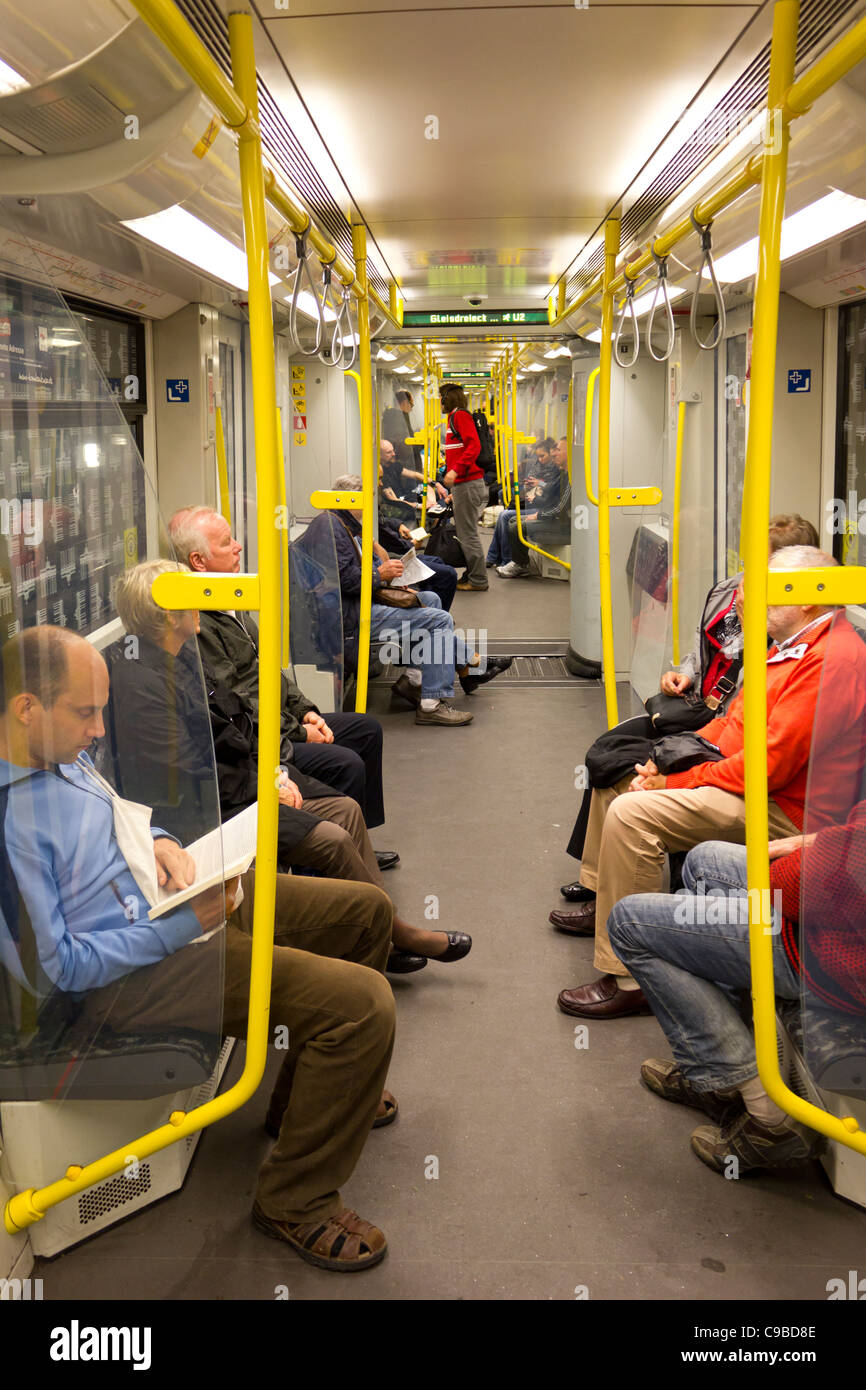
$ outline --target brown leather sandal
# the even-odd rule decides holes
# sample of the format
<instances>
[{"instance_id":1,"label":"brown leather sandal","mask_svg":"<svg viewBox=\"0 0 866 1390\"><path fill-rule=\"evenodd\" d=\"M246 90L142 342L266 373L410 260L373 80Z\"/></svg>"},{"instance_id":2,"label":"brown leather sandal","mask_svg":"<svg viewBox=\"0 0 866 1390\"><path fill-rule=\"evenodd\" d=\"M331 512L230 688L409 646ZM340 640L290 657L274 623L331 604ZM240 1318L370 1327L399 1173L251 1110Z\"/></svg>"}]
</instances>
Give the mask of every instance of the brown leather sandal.
<instances>
[{"instance_id":1,"label":"brown leather sandal","mask_svg":"<svg viewBox=\"0 0 866 1390\"><path fill-rule=\"evenodd\" d=\"M374 1118L373 1124L373 1128L384 1127L392 1123L396 1120L398 1112L398 1103L395 1097L389 1091L384 1090L382 1094L382 1102L385 1106L385 1113Z\"/></svg>"},{"instance_id":2,"label":"brown leather sandal","mask_svg":"<svg viewBox=\"0 0 866 1390\"><path fill-rule=\"evenodd\" d=\"M288 1243L305 1262L326 1270L352 1272L371 1267L383 1260L387 1250L387 1241L382 1231L350 1210L345 1208L336 1215L305 1223L290 1223L267 1217L255 1203L252 1214L254 1225L270 1237Z\"/></svg>"}]
</instances>

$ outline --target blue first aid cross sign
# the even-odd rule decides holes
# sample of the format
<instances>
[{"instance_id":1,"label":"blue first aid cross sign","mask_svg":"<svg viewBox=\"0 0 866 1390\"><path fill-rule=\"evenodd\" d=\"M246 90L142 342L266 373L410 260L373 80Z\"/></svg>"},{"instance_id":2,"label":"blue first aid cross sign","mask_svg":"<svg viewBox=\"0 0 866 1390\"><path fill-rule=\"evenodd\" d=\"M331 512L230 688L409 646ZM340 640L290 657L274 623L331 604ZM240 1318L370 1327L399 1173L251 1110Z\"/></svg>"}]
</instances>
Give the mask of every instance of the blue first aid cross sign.
<instances>
[{"instance_id":1,"label":"blue first aid cross sign","mask_svg":"<svg viewBox=\"0 0 866 1390\"><path fill-rule=\"evenodd\" d=\"M189 379L166 379L166 401L172 403L188 403L190 398L189 395Z\"/></svg>"},{"instance_id":2,"label":"blue first aid cross sign","mask_svg":"<svg viewBox=\"0 0 866 1390\"><path fill-rule=\"evenodd\" d=\"M788 393L807 393L811 391L811 378L812 374L811 369L792 369L788 371Z\"/></svg>"}]
</instances>

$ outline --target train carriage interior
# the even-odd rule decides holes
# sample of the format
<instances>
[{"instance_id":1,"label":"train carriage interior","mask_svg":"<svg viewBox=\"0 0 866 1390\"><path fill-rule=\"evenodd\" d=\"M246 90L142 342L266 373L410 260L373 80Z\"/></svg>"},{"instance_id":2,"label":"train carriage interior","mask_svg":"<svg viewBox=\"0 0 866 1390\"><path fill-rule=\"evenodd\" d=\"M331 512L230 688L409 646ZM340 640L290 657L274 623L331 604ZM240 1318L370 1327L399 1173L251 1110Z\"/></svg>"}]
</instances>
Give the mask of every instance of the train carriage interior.
<instances>
[{"instance_id":1,"label":"train carriage interior","mask_svg":"<svg viewBox=\"0 0 866 1390\"><path fill-rule=\"evenodd\" d=\"M862 1262L866 1231L866 889L866 616L866 14L865 0L479 2L400 0L0 0L0 1203L0 1297L54 1300L821 1301Z\"/></svg>"}]
</instances>

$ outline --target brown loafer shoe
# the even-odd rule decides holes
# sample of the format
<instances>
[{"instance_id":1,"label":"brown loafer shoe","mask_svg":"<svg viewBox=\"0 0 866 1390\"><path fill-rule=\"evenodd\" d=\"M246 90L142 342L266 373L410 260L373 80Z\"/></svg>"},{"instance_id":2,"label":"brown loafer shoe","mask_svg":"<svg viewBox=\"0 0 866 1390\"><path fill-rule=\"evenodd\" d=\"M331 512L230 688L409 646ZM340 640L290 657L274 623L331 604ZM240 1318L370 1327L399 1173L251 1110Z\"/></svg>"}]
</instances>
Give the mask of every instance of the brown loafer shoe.
<instances>
[{"instance_id":1,"label":"brown loafer shoe","mask_svg":"<svg viewBox=\"0 0 866 1390\"><path fill-rule=\"evenodd\" d=\"M559 930L571 934L579 936L591 936L595 933L596 915L595 898L591 902L580 904L577 908L571 911L553 910L549 916L549 922Z\"/></svg>"},{"instance_id":2,"label":"brown loafer shoe","mask_svg":"<svg viewBox=\"0 0 866 1390\"><path fill-rule=\"evenodd\" d=\"M595 1018L610 1018L653 1012L640 989L624 990L619 988L617 977L607 973L591 983L569 990L562 991L558 997L558 1006L562 1012L573 1016Z\"/></svg>"}]
</instances>

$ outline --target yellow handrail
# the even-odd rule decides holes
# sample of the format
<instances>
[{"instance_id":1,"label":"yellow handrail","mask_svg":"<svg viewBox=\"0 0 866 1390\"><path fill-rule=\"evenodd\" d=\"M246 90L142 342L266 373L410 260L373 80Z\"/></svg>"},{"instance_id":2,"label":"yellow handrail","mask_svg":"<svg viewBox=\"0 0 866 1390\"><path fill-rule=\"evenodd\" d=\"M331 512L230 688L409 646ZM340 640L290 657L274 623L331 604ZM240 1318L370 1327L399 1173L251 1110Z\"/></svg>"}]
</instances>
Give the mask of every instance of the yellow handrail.
<instances>
[{"instance_id":1,"label":"yellow handrail","mask_svg":"<svg viewBox=\"0 0 866 1390\"><path fill-rule=\"evenodd\" d=\"M357 314L359 342L358 347L358 363L360 376L359 391L361 410L362 487L361 580L355 710L360 713L366 712L370 654L374 527L374 509L376 494L376 474L372 455L373 436L371 382L372 370L369 301L366 294L368 288L366 242L366 226L362 223L352 223L352 239L357 278L366 297L359 299Z\"/></svg>"},{"instance_id":2,"label":"yellow handrail","mask_svg":"<svg viewBox=\"0 0 866 1390\"><path fill-rule=\"evenodd\" d=\"M249 282L250 333L258 493L258 532L260 607L260 644L257 872L253 923L246 1052L242 1075L229 1090L188 1113L172 1112L167 1123L88 1165L71 1164L63 1178L39 1190L29 1189L16 1194L7 1202L4 1213L5 1229L11 1233L26 1229L59 1202L124 1169L131 1154L140 1161L235 1111L255 1093L263 1076L267 1054L270 987L272 971L278 805L273 770L279 761L280 695L280 552L274 521L277 503L275 472L276 390L271 299L268 278L268 246L260 140L257 121L256 72L250 15L233 13L228 19L233 72L238 87L230 109L243 108L243 120L238 120L239 158ZM169 0L134 0L142 16L163 37L173 53L198 81L194 49L191 56L173 19L177 12ZM177 575L173 579L197 581L195 575Z\"/></svg>"},{"instance_id":3,"label":"yellow handrail","mask_svg":"<svg viewBox=\"0 0 866 1390\"><path fill-rule=\"evenodd\" d=\"M594 400L595 384L601 369L597 367L589 375L587 382L587 390L584 429L584 460L585 482L588 499L592 505L599 507L599 499L594 493L592 487L592 460L591 456L592 434L592 415Z\"/></svg>"},{"instance_id":4,"label":"yellow handrail","mask_svg":"<svg viewBox=\"0 0 866 1390\"><path fill-rule=\"evenodd\" d=\"M226 449L223 428L221 407L218 403L215 408L215 440L220 496L220 510L221 514L231 527L232 523Z\"/></svg>"},{"instance_id":5,"label":"yellow handrail","mask_svg":"<svg viewBox=\"0 0 866 1390\"><path fill-rule=\"evenodd\" d=\"M686 401L680 401L678 406L673 504L671 572L672 646L672 657L674 665L678 666L680 661L679 606L680 509L681 501L681 481Z\"/></svg>"},{"instance_id":6,"label":"yellow handrail","mask_svg":"<svg viewBox=\"0 0 866 1390\"><path fill-rule=\"evenodd\" d=\"M285 472L285 462L281 411L278 405L276 413L277 475L280 515L282 522L280 540L282 585L281 664L285 670L291 665L290 634L290 567L289 544L289 520Z\"/></svg>"},{"instance_id":7,"label":"yellow handrail","mask_svg":"<svg viewBox=\"0 0 866 1390\"><path fill-rule=\"evenodd\" d=\"M751 970L756 1057L759 1076L770 1098L797 1120L859 1152L866 1153L866 1139L853 1116L839 1118L801 1098L786 1085L779 1072L775 1010L772 925L761 920L760 903L769 899L766 668L767 598L767 527L769 522L771 456L780 280L781 229L784 213L788 150L788 125L784 121L778 148L764 158L759 225L759 261L755 286L751 380L752 387L743 500L744 610L744 715L746 832ZM798 0L775 0L768 98L769 109L778 108L792 89L798 25ZM845 71L830 53L822 61L824 75ZM816 92L815 84L799 83L800 94ZM774 586L790 576L773 573ZM847 61L853 51L850 43L843 46ZM864 40L862 23L857 42Z\"/></svg>"},{"instance_id":8,"label":"yellow handrail","mask_svg":"<svg viewBox=\"0 0 866 1390\"><path fill-rule=\"evenodd\" d=\"M620 241L620 218L608 219L605 228L605 261L599 372L598 448L599 558L602 658L604 687L608 727L612 728L618 721L614 650L611 584L609 474L610 468L610 414L613 308L614 295L611 288Z\"/></svg>"}]
</instances>

